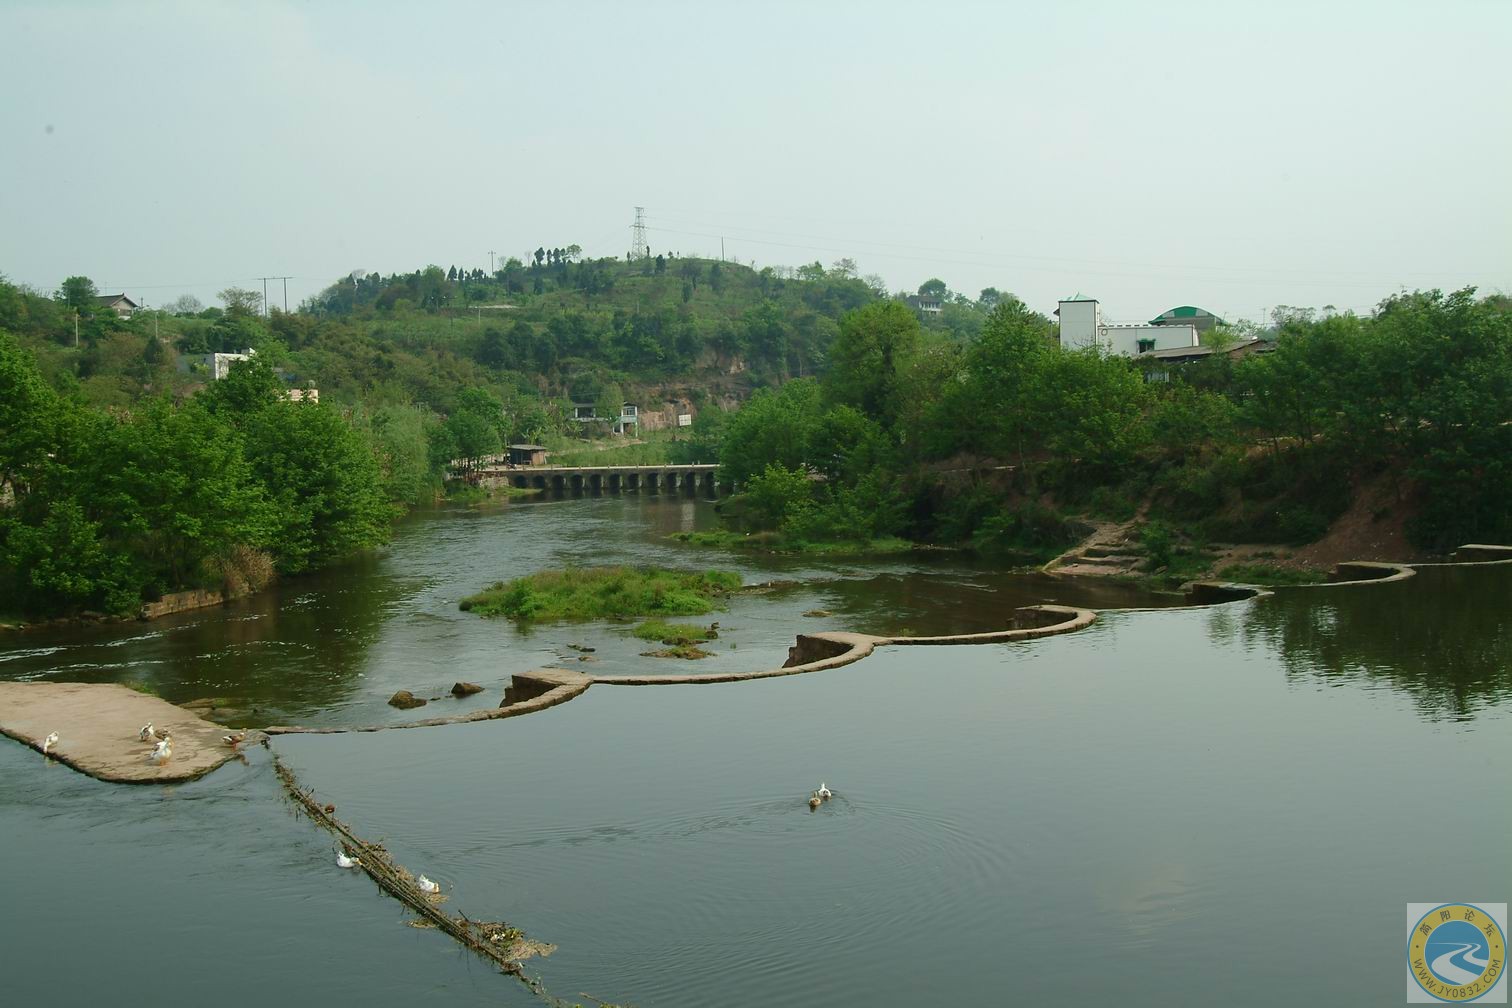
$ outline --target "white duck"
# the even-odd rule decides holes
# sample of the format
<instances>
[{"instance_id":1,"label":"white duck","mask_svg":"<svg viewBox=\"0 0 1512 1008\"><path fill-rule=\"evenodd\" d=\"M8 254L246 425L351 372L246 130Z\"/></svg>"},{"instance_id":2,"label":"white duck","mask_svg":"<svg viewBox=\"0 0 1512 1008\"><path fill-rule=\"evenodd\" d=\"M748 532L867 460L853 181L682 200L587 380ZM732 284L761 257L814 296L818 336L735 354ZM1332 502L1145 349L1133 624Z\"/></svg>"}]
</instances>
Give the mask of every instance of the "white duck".
<instances>
[{"instance_id":1,"label":"white duck","mask_svg":"<svg viewBox=\"0 0 1512 1008\"><path fill-rule=\"evenodd\" d=\"M57 744L59 737L58 733L55 731L47 735L43 741L41 751L44 755L49 754L51 748Z\"/></svg>"},{"instance_id":2,"label":"white duck","mask_svg":"<svg viewBox=\"0 0 1512 1008\"><path fill-rule=\"evenodd\" d=\"M147 741L154 736L154 726L152 722L149 722L141 728L139 732L139 741Z\"/></svg>"},{"instance_id":3,"label":"white duck","mask_svg":"<svg viewBox=\"0 0 1512 1008\"><path fill-rule=\"evenodd\" d=\"M828 800L833 797L833 793L824 782L821 782L821 787L815 792L821 800Z\"/></svg>"},{"instance_id":4,"label":"white duck","mask_svg":"<svg viewBox=\"0 0 1512 1008\"><path fill-rule=\"evenodd\" d=\"M166 735L159 740L149 757L150 760L160 763L166 762L171 756L172 752L172 740L171 735Z\"/></svg>"},{"instance_id":5,"label":"white duck","mask_svg":"<svg viewBox=\"0 0 1512 1008\"><path fill-rule=\"evenodd\" d=\"M418 877L417 882L418 888L423 892L429 894L434 894L440 891L439 885L422 874Z\"/></svg>"},{"instance_id":6,"label":"white duck","mask_svg":"<svg viewBox=\"0 0 1512 1008\"><path fill-rule=\"evenodd\" d=\"M361 863L359 859L353 858L347 855L345 851L338 849L336 853L336 863L339 868L348 869L359 867Z\"/></svg>"}]
</instances>

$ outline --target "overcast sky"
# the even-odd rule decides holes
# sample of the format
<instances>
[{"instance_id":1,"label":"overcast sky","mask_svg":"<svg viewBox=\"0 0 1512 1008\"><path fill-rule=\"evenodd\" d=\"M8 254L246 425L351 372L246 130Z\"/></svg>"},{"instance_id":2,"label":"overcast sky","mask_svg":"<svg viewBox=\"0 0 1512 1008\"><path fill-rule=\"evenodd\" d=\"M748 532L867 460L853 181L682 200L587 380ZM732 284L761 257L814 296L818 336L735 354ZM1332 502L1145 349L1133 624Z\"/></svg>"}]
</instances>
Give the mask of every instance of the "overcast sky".
<instances>
[{"instance_id":1,"label":"overcast sky","mask_svg":"<svg viewBox=\"0 0 1512 1008\"><path fill-rule=\"evenodd\" d=\"M430 264L488 267L489 258L578 243L591 255L624 255L635 205L645 206L652 250L711 255L789 265L849 256L899 290L936 276L971 296L987 285L1014 292L1043 312L1072 292L1101 299L1112 319L1133 321L1188 302L1228 316L1258 318L1275 303L1365 309L1405 286L1512 291L1512 3L1499 0L1254 2L816 3L508 2L100 3L0 0L0 274L48 291L76 272L153 304L288 274L290 305L355 268L395 273Z\"/></svg>"}]
</instances>

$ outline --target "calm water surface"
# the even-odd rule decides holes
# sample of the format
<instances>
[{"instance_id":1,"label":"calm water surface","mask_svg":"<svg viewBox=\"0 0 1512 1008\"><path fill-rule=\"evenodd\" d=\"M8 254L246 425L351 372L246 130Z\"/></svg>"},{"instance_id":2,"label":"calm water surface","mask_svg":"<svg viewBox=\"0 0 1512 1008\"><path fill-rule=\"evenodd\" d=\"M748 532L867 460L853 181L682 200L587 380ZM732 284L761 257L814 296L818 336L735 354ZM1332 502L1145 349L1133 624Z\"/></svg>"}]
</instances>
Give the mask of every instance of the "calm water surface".
<instances>
[{"instance_id":1,"label":"calm water surface","mask_svg":"<svg viewBox=\"0 0 1512 1008\"><path fill-rule=\"evenodd\" d=\"M705 687L597 687L571 703L525 719L431 730L279 739L278 750L357 830L452 889L452 910L515 923L561 949L534 967L551 991L652 1005L1038 1003L1103 1005L1401 1003L1403 903L1420 900L1502 902L1512 893L1506 791L1512 748L1512 568L1430 569L1401 584L1286 592L1266 600L1209 609L1111 613L1083 633L1011 645L891 649L832 673ZM737 568L749 582L795 578L805 587L739 600L721 619L720 655L682 670L779 664L795 630L823 626L930 633L992 628L1012 606L1052 600L1115 608L1159 601L1113 586L1008 578L949 559L815 565L710 555L662 538L710 519L694 502L607 498L418 517L380 557L221 611L60 637L12 636L0 649L0 676L150 682L168 698L233 697L255 722L376 723L392 717L382 701L396 688L439 692L459 677L485 684L490 705L511 671L576 658L568 643L596 645L595 673L668 668L617 627L545 627L529 632L456 612L456 598L489 581L565 561L623 560ZM8 856L0 951L10 995L169 1004L226 991L348 1003L528 1004L533 998L432 933L402 927L403 912L364 879L334 868L328 837L290 813L261 751L194 784L153 790L99 785L10 743L0 745L0 840ZM812 814L802 800L823 778L839 796Z\"/></svg>"}]
</instances>

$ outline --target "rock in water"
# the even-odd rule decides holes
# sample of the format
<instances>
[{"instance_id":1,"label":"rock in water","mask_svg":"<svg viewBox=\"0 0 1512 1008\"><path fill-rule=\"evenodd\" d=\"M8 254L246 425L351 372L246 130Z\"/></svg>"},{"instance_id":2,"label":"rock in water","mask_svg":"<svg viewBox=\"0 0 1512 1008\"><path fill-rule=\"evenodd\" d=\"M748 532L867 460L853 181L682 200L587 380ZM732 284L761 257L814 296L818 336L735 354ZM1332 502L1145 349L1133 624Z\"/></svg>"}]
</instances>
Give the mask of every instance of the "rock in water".
<instances>
[{"instance_id":1,"label":"rock in water","mask_svg":"<svg viewBox=\"0 0 1512 1008\"><path fill-rule=\"evenodd\" d=\"M476 694L483 691L483 687L473 683L459 681L452 686L451 691L452 695L459 698Z\"/></svg>"},{"instance_id":2,"label":"rock in water","mask_svg":"<svg viewBox=\"0 0 1512 1008\"><path fill-rule=\"evenodd\" d=\"M391 706L401 709L410 709L423 706L428 702L424 699L415 697L409 690L400 690L393 695L388 702Z\"/></svg>"}]
</instances>

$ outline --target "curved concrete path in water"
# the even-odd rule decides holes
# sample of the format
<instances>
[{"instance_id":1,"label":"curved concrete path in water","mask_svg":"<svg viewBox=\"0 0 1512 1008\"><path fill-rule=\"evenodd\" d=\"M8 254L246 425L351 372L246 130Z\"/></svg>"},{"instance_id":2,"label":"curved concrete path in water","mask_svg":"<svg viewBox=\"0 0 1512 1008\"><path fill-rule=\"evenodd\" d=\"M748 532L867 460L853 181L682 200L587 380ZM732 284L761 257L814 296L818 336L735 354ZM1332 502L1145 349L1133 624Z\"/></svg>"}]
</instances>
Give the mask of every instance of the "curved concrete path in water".
<instances>
[{"instance_id":1,"label":"curved concrete path in water","mask_svg":"<svg viewBox=\"0 0 1512 1008\"><path fill-rule=\"evenodd\" d=\"M55 758L97 779L125 782L170 782L195 778L237 756L220 738L227 730L166 702L114 684L0 682L0 732L36 748L51 730L60 733ZM984 633L925 637L888 637L837 631L798 635L786 662L781 668L743 672L646 676L590 676L572 669L546 668L513 675L502 706L396 724L349 727L272 726L262 730L268 735L349 733L436 726L502 719L533 713L570 701L593 685L656 686L738 682L816 672L857 662L883 646L927 646L1001 643L1075 632L1095 622L1096 611L1056 605L1038 605L1016 609L1012 628ZM1471 544L1455 552L1478 559L1419 565L1355 561L1338 565L1333 573L1350 579L1287 588L1326 588L1391 583L1415 576L1414 566L1472 566L1512 564L1512 546ZM1237 583L1206 581L1190 584L1187 595L1196 608L1267 596L1269 589ZM138 741L135 731L148 720L173 731L175 756L163 767L149 763L147 745Z\"/></svg>"}]
</instances>

